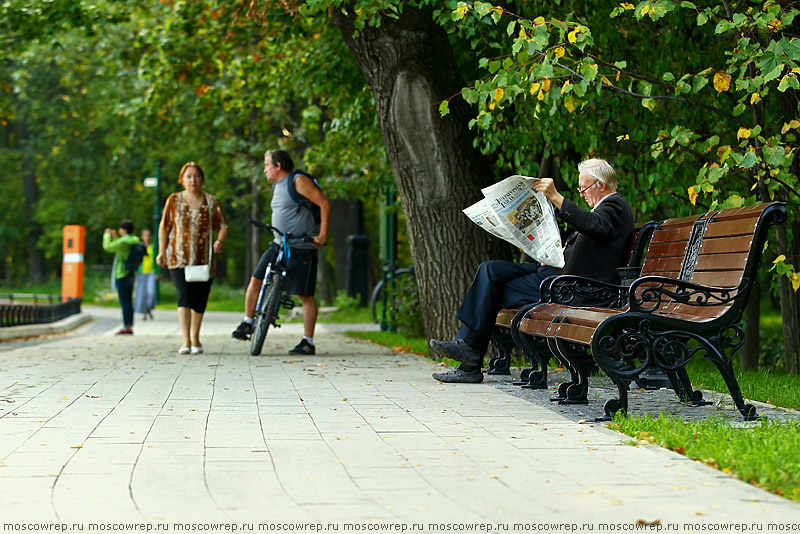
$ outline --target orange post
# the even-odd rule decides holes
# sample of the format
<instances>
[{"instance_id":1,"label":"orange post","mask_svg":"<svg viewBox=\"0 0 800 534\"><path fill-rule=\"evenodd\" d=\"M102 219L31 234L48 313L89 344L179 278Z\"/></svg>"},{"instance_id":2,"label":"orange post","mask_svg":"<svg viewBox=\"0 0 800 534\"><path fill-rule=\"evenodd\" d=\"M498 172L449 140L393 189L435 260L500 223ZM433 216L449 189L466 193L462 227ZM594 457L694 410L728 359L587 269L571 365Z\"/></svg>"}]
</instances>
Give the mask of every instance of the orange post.
<instances>
[{"instance_id":1,"label":"orange post","mask_svg":"<svg viewBox=\"0 0 800 534\"><path fill-rule=\"evenodd\" d=\"M63 227L63 251L62 274L62 299L70 298L80 298L83 294L84 260L85 244L85 227L78 225L68 225Z\"/></svg>"}]
</instances>

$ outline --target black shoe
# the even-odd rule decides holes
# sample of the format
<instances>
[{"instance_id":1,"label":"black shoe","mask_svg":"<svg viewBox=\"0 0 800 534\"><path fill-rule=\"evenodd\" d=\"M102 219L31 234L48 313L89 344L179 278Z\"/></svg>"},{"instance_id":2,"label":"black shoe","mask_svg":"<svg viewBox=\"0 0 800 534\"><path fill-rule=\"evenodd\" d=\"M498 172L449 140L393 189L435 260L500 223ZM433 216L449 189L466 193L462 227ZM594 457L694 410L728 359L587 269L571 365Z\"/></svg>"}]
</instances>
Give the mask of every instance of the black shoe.
<instances>
[{"instance_id":1,"label":"black shoe","mask_svg":"<svg viewBox=\"0 0 800 534\"><path fill-rule=\"evenodd\" d=\"M432 376L435 380L445 383L481 383L483 380L483 374L480 369L471 372L465 371L459 368L454 368L447 372L443 373L433 373Z\"/></svg>"},{"instance_id":2,"label":"black shoe","mask_svg":"<svg viewBox=\"0 0 800 534\"><path fill-rule=\"evenodd\" d=\"M298 355L315 355L315 346L307 341L308 340L304 339L295 347L289 351L289 354Z\"/></svg>"},{"instance_id":3,"label":"black shoe","mask_svg":"<svg viewBox=\"0 0 800 534\"><path fill-rule=\"evenodd\" d=\"M431 351L435 356L451 358L466 364L480 366L482 363L482 356L475 350L465 343L463 339L459 339L454 341L443 341L431 339L430 344Z\"/></svg>"},{"instance_id":4,"label":"black shoe","mask_svg":"<svg viewBox=\"0 0 800 534\"><path fill-rule=\"evenodd\" d=\"M233 332L231 337L242 340L247 340L250 338L248 337L253 331L253 324L242 321L238 326Z\"/></svg>"}]
</instances>

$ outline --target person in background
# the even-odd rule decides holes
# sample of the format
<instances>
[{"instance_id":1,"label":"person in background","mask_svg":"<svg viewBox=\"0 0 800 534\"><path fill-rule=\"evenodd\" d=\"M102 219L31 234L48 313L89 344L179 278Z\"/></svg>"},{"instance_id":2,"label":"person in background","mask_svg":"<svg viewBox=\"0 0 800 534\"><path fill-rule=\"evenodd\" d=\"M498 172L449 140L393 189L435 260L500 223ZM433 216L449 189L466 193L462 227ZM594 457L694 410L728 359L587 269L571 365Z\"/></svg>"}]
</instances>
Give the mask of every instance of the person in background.
<instances>
[{"instance_id":1,"label":"person in background","mask_svg":"<svg viewBox=\"0 0 800 534\"><path fill-rule=\"evenodd\" d=\"M171 194L166 201L159 227L158 241L159 252L156 258L158 265L170 269L170 275L178 294L178 316L183 339L179 354L198 354L204 351L199 335L215 271L215 257L209 262L210 250L217 254L222 251L228 232L228 226L226 216L217 198L202 191L205 180L202 168L196 162L188 162L181 168L178 181L185 187L183 191ZM208 264L210 268L210 279L203 282L186 282L184 270L186 266ZM212 243L212 230L216 238Z\"/></svg>"},{"instance_id":2,"label":"person in background","mask_svg":"<svg viewBox=\"0 0 800 534\"><path fill-rule=\"evenodd\" d=\"M103 235L103 249L107 252L114 253L114 258L112 270L115 284L122 310L123 322L123 328L116 332L117 335L128 335L133 334L134 313L133 309L132 296L134 284L134 273L127 270L126 263L132 246L140 242L140 238L133 234L134 228L133 222L129 220L122 220L118 226L118 230L106 228Z\"/></svg>"},{"instance_id":3,"label":"person in background","mask_svg":"<svg viewBox=\"0 0 800 534\"><path fill-rule=\"evenodd\" d=\"M136 276L134 299L134 312L142 314L142 320L153 319L153 315L152 311L155 307L156 303L155 256L152 241L152 231L148 228L144 228L140 233L140 238L147 250L147 254L143 259Z\"/></svg>"}]
</instances>

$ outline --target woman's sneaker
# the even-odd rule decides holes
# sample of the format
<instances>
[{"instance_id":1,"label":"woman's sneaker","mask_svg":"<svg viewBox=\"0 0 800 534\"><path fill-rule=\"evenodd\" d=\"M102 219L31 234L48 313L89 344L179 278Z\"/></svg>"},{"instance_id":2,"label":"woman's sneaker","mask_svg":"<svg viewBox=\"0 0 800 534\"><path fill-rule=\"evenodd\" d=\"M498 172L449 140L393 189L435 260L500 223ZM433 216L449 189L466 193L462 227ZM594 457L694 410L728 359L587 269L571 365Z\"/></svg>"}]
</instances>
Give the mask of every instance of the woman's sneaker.
<instances>
[{"instance_id":1,"label":"woman's sneaker","mask_svg":"<svg viewBox=\"0 0 800 534\"><path fill-rule=\"evenodd\" d=\"M242 321L238 326L232 333L232 337L237 339L244 340L248 340L253 331L253 324Z\"/></svg>"},{"instance_id":2,"label":"woman's sneaker","mask_svg":"<svg viewBox=\"0 0 800 534\"><path fill-rule=\"evenodd\" d=\"M315 346L307 341L308 340L304 339L295 347L289 351L289 354L298 355L315 355Z\"/></svg>"}]
</instances>

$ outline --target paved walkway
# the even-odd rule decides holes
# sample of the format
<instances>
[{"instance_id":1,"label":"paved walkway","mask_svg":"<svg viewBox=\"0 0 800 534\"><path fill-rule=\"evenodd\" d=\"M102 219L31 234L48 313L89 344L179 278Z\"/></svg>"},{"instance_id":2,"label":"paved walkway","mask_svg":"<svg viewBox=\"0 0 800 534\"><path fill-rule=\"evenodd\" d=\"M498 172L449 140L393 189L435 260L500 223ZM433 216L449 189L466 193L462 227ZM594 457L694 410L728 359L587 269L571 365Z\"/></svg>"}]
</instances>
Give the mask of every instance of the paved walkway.
<instances>
[{"instance_id":1,"label":"paved walkway","mask_svg":"<svg viewBox=\"0 0 800 534\"><path fill-rule=\"evenodd\" d=\"M249 357L246 344L229 338L239 314L208 313L203 331L206 353L198 356L176 355L179 339L175 312L158 310L155 321L137 322L134 336L115 337L119 310L87 309L97 319L67 335L0 343L0 527L9 532L53 523L100 524L95 530L187 527L199 530L215 528L311 531L317 523L332 530L507 531L598 529L629 530L639 523L658 523L663 531L736 531L735 523L766 526L768 522L800 526L800 506L746 484L692 460L657 447L628 445L629 439L598 424L573 421L549 408L512 395L493 385L442 385L429 377L439 367L422 359L344 337L335 328L319 325L316 357L290 357L286 351L300 339L300 325L285 325L269 334L262 357Z\"/></svg>"}]
</instances>

